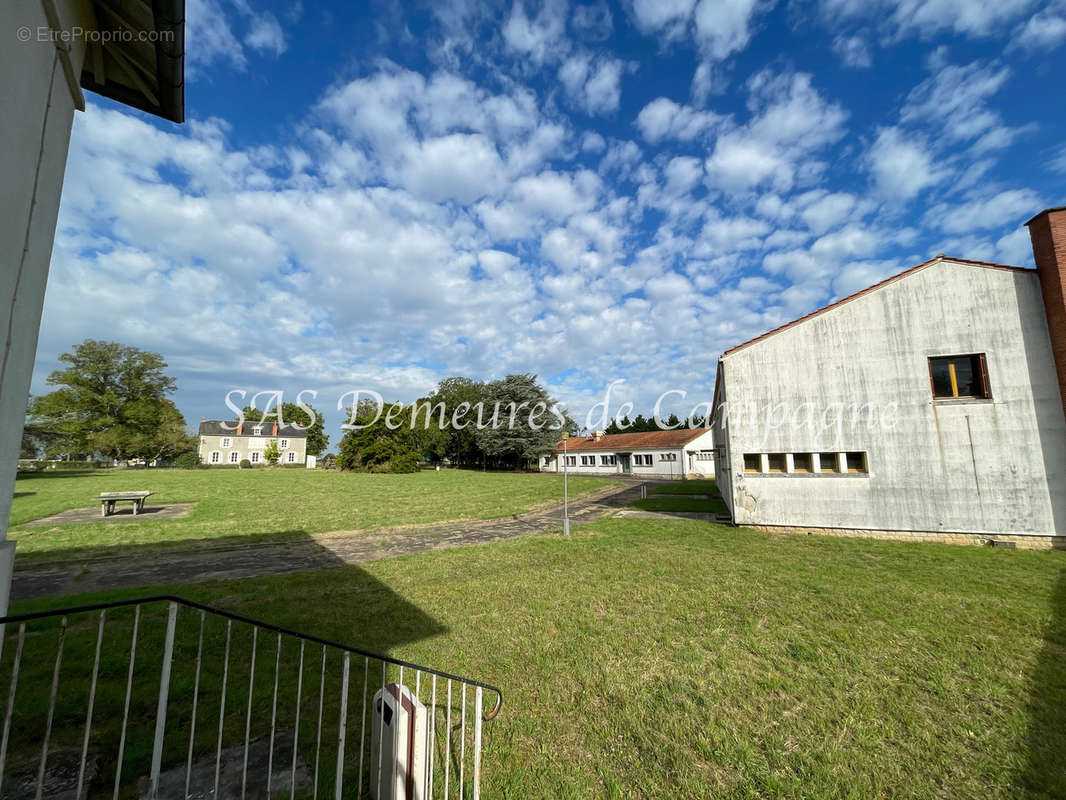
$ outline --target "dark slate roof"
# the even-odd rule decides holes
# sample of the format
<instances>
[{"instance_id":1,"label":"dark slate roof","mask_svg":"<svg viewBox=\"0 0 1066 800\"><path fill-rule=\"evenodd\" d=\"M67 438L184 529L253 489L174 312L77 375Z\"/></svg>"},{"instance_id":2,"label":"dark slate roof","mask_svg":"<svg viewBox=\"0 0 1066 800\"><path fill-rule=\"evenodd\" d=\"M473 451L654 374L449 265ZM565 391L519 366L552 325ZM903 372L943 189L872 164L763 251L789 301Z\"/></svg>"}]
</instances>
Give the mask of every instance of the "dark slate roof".
<instances>
[{"instance_id":1,"label":"dark slate roof","mask_svg":"<svg viewBox=\"0 0 1066 800\"><path fill-rule=\"evenodd\" d=\"M226 421L216 420L203 420L199 426L198 434L237 437L237 420ZM279 427L277 436L287 438L306 438L306 431L298 429L295 425L288 423ZM253 426L260 423L245 420L241 436L253 436ZM272 436L273 421L262 422L263 428L261 436Z\"/></svg>"}]
</instances>

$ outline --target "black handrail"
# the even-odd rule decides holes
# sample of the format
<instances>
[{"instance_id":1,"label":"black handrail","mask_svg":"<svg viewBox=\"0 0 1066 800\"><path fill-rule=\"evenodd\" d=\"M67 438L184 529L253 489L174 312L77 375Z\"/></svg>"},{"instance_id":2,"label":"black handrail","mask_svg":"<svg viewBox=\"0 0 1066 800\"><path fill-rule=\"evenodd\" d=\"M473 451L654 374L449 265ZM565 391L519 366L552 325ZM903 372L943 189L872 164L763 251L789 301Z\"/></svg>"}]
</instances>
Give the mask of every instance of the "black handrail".
<instances>
[{"instance_id":1,"label":"black handrail","mask_svg":"<svg viewBox=\"0 0 1066 800\"><path fill-rule=\"evenodd\" d=\"M147 597L90 604L46 611L11 615L0 617L0 625L25 622L40 619L161 602L170 602L223 617L231 620L245 623L310 642L335 648L397 666L413 669L443 678L488 690L496 694L495 707L482 718L489 722L497 716L502 707L502 690L490 684L372 652L313 635L304 633L173 595L154 595Z\"/></svg>"}]
</instances>

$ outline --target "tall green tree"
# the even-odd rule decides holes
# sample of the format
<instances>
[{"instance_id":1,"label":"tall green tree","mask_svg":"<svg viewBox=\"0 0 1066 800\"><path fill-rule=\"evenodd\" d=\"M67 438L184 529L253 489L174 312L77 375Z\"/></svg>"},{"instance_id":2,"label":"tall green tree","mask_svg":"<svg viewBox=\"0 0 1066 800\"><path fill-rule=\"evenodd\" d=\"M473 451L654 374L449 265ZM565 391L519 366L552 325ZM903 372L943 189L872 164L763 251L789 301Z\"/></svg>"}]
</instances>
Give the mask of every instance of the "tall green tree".
<instances>
[{"instance_id":1,"label":"tall green tree","mask_svg":"<svg viewBox=\"0 0 1066 800\"><path fill-rule=\"evenodd\" d=\"M481 463L483 455L478 445L475 434L476 414L476 404L484 398L485 386L483 382L459 376L442 379L434 392L425 400L434 407L443 403L443 414L446 424L447 445L444 453L453 463L461 465L472 465ZM434 411L434 420L439 417Z\"/></svg>"},{"instance_id":2,"label":"tall green tree","mask_svg":"<svg viewBox=\"0 0 1066 800\"><path fill-rule=\"evenodd\" d=\"M297 424L305 428L307 435L306 450L307 454L317 456L323 453L328 447L329 437L325 432L323 415L312 406L307 405L315 414L315 421L311 425L311 416L296 403L288 402L282 402L281 417L286 424ZM247 406L242 409L246 420L254 422L263 420L263 411ZM272 418L276 418L276 414L271 410Z\"/></svg>"},{"instance_id":3,"label":"tall green tree","mask_svg":"<svg viewBox=\"0 0 1066 800\"><path fill-rule=\"evenodd\" d=\"M483 399L485 406L483 425L475 431L476 442L485 455L497 465L520 467L552 451L560 436L559 423L550 410L557 403L538 382L534 374L515 374L486 384Z\"/></svg>"},{"instance_id":4,"label":"tall green tree","mask_svg":"<svg viewBox=\"0 0 1066 800\"><path fill-rule=\"evenodd\" d=\"M76 458L94 455L121 459L142 458L147 461L176 455L190 448L184 418L167 396L177 388L175 379L165 374L166 364L161 355L113 342L86 340L58 359L68 366L52 373L46 381L57 390L32 400L28 411L31 426L47 442L46 451L51 455L62 453Z\"/></svg>"}]
</instances>

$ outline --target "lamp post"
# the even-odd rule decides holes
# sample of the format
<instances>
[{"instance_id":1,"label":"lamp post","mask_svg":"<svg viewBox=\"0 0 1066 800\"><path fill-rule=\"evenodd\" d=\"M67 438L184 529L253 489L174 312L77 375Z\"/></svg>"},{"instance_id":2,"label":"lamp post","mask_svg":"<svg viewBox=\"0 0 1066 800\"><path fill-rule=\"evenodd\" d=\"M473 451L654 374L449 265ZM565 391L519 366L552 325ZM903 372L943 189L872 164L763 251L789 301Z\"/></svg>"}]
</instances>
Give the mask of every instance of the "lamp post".
<instances>
[{"instance_id":1,"label":"lamp post","mask_svg":"<svg viewBox=\"0 0 1066 800\"><path fill-rule=\"evenodd\" d=\"M564 448L563 452L564 462L564 503L563 536L569 536L570 532L569 528L568 509L568 474L567 443L569 436L569 432L565 431L562 434Z\"/></svg>"}]
</instances>

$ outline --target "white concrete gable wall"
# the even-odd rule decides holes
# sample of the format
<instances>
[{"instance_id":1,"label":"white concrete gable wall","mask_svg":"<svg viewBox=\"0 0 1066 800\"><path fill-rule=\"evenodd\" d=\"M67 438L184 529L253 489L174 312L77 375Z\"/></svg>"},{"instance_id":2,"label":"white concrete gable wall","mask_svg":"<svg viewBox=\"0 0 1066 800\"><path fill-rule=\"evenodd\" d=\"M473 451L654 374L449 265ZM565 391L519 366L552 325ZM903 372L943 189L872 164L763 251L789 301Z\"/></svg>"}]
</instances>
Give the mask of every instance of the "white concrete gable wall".
<instances>
[{"instance_id":1,"label":"white concrete gable wall","mask_svg":"<svg viewBox=\"0 0 1066 800\"><path fill-rule=\"evenodd\" d=\"M942 261L723 358L724 394L729 403L726 449L730 473L718 476L739 524L787 525L890 530L1052 534L1066 532L1066 429L1036 272L1002 270ZM899 404L892 430L846 425L838 443L831 434L783 426L773 429L738 423L737 405L786 404L793 409L805 403ZM744 453L815 452L825 449L868 452L868 475L758 475L744 472ZM992 401L933 401L927 360L930 356L985 353Z\"/></svg>"}]
</instances>

